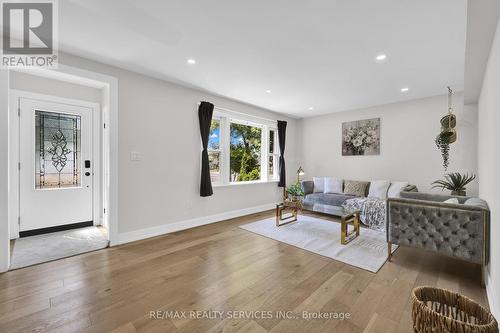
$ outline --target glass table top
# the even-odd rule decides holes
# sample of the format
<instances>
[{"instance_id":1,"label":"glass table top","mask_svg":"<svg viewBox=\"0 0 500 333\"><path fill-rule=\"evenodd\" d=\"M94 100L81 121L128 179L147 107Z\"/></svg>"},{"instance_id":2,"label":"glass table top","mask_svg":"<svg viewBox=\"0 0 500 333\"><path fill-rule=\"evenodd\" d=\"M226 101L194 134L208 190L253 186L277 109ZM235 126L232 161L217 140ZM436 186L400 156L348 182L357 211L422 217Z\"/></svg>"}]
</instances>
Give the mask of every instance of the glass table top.
<instances>
[{"instance_id":1,"label":"glass table top","mask_svg":"<svg viewBox=\"0 0 500 333\"><path fill-rule=\"evenodd\" d=\"M323 204L316 203L314 204L307 204L303 203L303 209L328 215L330 215L338 217L342 217L353 214L354 213L360 211L353 210L355 211L347 210L346 210L342 207Z\"/></svg>"}]
</instances>

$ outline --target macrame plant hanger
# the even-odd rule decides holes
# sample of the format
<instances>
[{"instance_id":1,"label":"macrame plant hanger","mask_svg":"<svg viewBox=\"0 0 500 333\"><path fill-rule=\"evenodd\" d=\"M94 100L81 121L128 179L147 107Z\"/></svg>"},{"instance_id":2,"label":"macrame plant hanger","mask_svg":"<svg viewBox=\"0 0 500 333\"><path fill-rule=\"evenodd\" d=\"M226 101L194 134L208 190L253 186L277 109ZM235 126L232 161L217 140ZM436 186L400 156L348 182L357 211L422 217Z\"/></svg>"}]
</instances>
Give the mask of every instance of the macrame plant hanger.
<instances>
[{"instance_id":1,"label":"macrame plant hanger","mask_svg":"<svg viewBox=\"0 0 500 333\"><path fill-rule=\"evenodd\" d=\"M453 91L448 85L448 114L441 119L441 127L442 125L440 136L444 139L450 144L456 142L457 138L456 128L456 117L453 113L452 100Z\"/></svg>"}]
</instances>

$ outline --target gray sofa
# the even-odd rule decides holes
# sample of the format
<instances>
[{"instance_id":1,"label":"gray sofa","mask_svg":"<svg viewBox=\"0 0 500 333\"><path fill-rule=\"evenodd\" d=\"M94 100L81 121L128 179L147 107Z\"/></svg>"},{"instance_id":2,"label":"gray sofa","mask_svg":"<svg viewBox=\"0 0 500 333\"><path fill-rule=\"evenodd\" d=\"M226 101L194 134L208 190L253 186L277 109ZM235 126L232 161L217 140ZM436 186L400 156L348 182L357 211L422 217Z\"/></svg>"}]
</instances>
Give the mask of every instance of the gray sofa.
<instances>
[{"instance_id":1,"label":"gray sofa","mask_svg":"<svg viewBox=\"0 0 500 333\"><path fill-rule=\"evenodd\" d=\"M341 206L347 200L353 198L357 196L340 193L314 193L314 181L302 181L301 184L305 194L303 201L305 205L324 204L324 205ZM409 185L402 191L417 191L417 187L413 185ZM365 196L367 196L369 192L369 186L367 186Z\"/></svg>"},{"instance_id":2,"label":"gray sofa","mask_svg":"<svg viewBox=\"0 0 500 333\"><path fill-rule=\"evenodd\" d=\"M461 197L421 193L406 192L401 194L401 198L390 198L387 202L387 227L388 256L391 260L391 244L418 248L479 264L485 266L489 259L489 236L490 213L487 203L479 198ZM459 204L444 203L444 201L451 198L459 199Z\"/></svg>"}]
</instances>

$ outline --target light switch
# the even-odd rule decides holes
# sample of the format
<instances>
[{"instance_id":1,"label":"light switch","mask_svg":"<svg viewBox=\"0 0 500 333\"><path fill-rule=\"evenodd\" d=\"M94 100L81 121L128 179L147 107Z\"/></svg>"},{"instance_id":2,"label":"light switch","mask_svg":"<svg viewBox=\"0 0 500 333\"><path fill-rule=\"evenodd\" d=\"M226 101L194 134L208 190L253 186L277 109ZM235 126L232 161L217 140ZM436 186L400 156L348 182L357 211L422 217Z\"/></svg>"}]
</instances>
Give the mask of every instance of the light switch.
<instances>
[{"instance_id":1,"label":"light switch","mask_svg":"<svg viewBox=\"0 0 500 333\"><path fill-rule=\"evenodd\" d=\"M130 155L130 160L133 161L141 161L142 159L142 154L139 152L131 152Z\"/></svg>"}]
</instances>

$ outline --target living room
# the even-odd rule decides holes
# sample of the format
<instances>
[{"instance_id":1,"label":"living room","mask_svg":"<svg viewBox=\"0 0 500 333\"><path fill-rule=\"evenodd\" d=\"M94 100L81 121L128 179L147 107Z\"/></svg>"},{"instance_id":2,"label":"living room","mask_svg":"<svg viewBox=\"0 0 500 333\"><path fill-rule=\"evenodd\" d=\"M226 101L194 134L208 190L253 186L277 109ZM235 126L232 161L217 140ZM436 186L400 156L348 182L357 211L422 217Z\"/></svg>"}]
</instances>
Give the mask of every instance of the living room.
<instances>
[{"instance_id":1,"label":"living room","mask_svg":"<svg viewBox=\"0 0 500 333\"><path fill-rule=\"evenodd\" d=\"M26 38L13 27L18 14L2 15L2 68L0 72L0 150L5 157L0 163L0 332L101 332L239 331L244 332L410 332L447 331L498 332L497 320L500 316L500 259L498 245L498 137L496 133L500 55L499 2L467 0L354 2L335 1L285 2L117 1L41 1L51 5L51 55L37 54L45 63L27 66L26 50L4 36ZM42 127L49 132L53 114L57 114L57 133L39 140ZM2 12L26 10L16 2L2 1ZM461 301L468 305L458 315L443 309L458 308ZM442 298L427 306L431 294ZM30 9L45 14L43 6Z\"/></svg>"}]
</instances>

